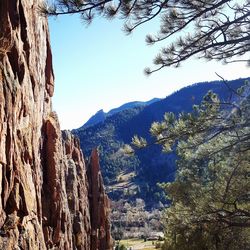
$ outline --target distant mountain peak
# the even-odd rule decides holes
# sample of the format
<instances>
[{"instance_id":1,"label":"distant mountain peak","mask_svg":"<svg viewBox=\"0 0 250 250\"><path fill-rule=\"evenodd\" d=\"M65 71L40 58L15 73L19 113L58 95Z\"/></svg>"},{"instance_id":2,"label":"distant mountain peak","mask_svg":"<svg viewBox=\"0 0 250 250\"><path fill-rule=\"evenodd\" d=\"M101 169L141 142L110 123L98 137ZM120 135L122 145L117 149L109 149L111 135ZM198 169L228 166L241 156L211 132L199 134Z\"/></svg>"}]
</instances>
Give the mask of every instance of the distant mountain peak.
<instances>
[{"instance_id":1,"label":"distant mountain peak","mask_svg":"<svg viewBox=\"0 0 250 250\"><path fill-rule=\"evenodd\" d=\"M98 114L105 114L105 113L103 109L99 109L101 110L97 111L95 115Z\"/></svg>"},{"instance_id":2,"label":"distant mountain peak","mask_svg":"<svg viewBox=\"0 0 250 250\"><path fill-rule=\"evenodd\" d=\"M103 109L101 109L95 113L96 114L91 117L90 118L81 128L86 128L96 124L104 121L106 117L106 114Z\"/></svg>"},{"instance_id":3,"label":"distant mountain peak","mask_svg":"<svg viewBox=\"0 0 250 250\"><path fill-rule=\"evenodd\" d=\"M149 143L152 139L149 132L151 124L155 121L162 121L163 117L166 112L172 112L177 115L182 112L191 112L193 105L199 105L202 101L204 96L208 91L212 91L218 95L222 101L231 97L231 88L236 91L244 83L246 79L238 79L226 82L231 87L229 88L221 81L205 82L189 86L181 89L161 100L154 100L150 105L138 106L133 107L134 104L138 104L138 102L132 102L132 108L128 108L131 103L120 106L123 110L119 112L119 108L107 112L105 120L97 125L75 130L74 132L80 139L80 145L85 155L89 155L93 147L100 146L100 161L105 182L110 189L109 196L114 200L119 200L122 198L130 199L141 198L150 206L150 204L161 201L166 202L163 192L157 185L157 183L173 181L176 167L176 156L174 153L170 154L163 154L159 145L149 147L139 151L134 155L130 157L122 155L120 150L123 145L131 142L131 138L135 135L145 137ZM114 188L118 182L120 186L119 178L120 174L125 173L135 173L127 190L119 188ZM111 115L114 110L115 114Z\"/></svg>"},{"instance_id":4,"label":"distant mountain peak","mask_svg":"<svg viewBox=\"0 0 250 250\"><path fill-rule=\"evenodd\" d=\"M94 115L90 117L88 121L82 126L79 128L86 128L95 125L99 123L104 122L107 117L117 113L124 110L132 108L141 106L145 106L149 105L153 103L162 100L159 98L154 98L152 99L144 102L142 101L135 101L126 103L116 108L112 109L106 113L103 109L101 109L94 114Z\"/></svg>"}]
</instances>

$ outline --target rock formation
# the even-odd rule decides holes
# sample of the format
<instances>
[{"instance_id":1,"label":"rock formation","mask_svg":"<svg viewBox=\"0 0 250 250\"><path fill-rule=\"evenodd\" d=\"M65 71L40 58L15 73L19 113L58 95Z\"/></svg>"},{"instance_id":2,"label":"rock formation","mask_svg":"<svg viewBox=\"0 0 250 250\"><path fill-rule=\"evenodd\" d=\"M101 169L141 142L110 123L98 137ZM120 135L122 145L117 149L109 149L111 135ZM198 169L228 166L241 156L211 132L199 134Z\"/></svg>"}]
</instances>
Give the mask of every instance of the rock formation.
<instances>
[{"instance_id":1,"label":"rock formation","mask_svg":"<svg viewBox=\"0 0 250 250\"><path fill-rule=\"evenodd\" d=\"M91 231L101 226L90 223L96 219L90 217L90 212L96 210L94 201L89 202L88 193L97 185L101 193L96 195L105 197L103 187L90 176L92 186L89 186L83 157L79 147L79 141L66 131L61 133L56 113L52 112L51 98L54 90L54 76L52 66L52 55L50 46L47 21L45 17L41 16L38 10L42 0L0 0L0 7L0 184L0 249L8 250L19 249L94 249L91 245ZM99 250L109 249L110 243L105 241L110 241L108 228L104 228L106 238L98 238ZM108 201L106 197L103 201L104 210L101 215L108 216ZM105 221L109 220L105 217L101 217Z\"/></svg>"},{"instance_id":2,"label":"rock formation","mask_svg":"<svg viewBox=\"0 0 250 250\"><path fill-rule=\"evenodd\" d=\"M111 241L110 236L111 235L110 228L110 223L108 213L110 211L106 209L110 207L110 202L104 190L103 180L101 175L99 162L99 158L98 153L96 148L92 152L90 160L87 171L90 186L89 191L89 197L91 209L90 213L91 225L91 250L102 249L111 249L111 244L110 246Z\"/></svg>"}]
</instances>

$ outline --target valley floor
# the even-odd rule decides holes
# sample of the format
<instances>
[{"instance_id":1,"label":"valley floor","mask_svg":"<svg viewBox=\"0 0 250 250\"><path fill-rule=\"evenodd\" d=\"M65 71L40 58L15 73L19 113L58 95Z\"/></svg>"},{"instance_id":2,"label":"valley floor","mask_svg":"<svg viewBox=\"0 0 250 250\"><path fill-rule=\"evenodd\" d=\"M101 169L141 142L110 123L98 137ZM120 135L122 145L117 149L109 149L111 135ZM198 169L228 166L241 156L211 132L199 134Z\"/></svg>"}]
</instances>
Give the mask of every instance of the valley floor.
<instances>
[{"instance_id":1,"label":"valley floor","mask_svg":"<svg viewBox=\"0 0 250 250\"><path fill-rule=\"evenodd\" d=\"M120 241L120 245L122 245L122 244L129 250L152 250L159 249L161 248L156 248L155 243L157 242L155 241L146 241L146 242L142 239L125 239Z\"/></svg>"}]
</instances>

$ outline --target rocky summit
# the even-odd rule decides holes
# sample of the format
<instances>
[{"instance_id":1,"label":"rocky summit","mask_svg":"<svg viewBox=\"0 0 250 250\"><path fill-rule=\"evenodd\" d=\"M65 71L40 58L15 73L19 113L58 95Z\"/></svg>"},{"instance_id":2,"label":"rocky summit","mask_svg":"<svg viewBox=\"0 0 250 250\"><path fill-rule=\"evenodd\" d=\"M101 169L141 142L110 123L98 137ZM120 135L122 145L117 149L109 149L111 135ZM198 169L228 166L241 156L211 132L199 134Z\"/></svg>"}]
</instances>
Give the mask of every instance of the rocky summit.
<instances>
[{"instance_id":1,"label":"rocky summit","mask_svg":"<svg viewBox=\"0 0 250 250\"><path fill-rule=\"evenodd\" d=\"M40 0L1 0L0 5L0 184L0 249L8 250L19 249L97 249L102 250L111 248L111 243L109 219L109 200L105 194L99 168L98 152L94 150L89 164L85 162L77 139L67 131L61 132L57 116L52 110L51 98L54 91L54 77L52 65L52 56L49 37L47 19L39 13L39 5L43 2Z\"/></svg>"}]
</instances>

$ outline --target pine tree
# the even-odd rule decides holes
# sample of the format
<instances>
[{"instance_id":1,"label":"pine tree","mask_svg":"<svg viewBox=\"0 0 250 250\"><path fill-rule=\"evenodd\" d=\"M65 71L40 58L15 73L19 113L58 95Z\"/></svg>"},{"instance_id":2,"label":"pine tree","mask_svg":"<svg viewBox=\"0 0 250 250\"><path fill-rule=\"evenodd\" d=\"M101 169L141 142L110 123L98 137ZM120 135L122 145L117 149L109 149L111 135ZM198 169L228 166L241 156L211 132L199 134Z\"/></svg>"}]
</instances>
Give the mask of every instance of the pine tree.
<instances>
[{"instance_id":1,"label":"pine tree","mask_svg":"<svg viewBox=\"0 0 250 250\"><path fill-rule=\"evenodd\" d=\"M203 102L190 113L183 113L176 117L171 113L166 114L163 121L153 123L150 131L155 139L154 143L161 144L164 152L175 150L179 157L175 182L162 184L172 204L166 209L164 218L166 231L165 243L163 249L203 250L208 249L248 249L250 244L250 127L250 101L249 86L244 86L235 96L233 101L221 101L218 96L211 92L206 95ZM191 57L195 56L209 60L217 60L226 63L244 61L250 64L249 59L243 58L250 49L250 0L239 1L233 0L92 0L54 0L55 4L51 6L45 5L40 7L43 13L49 15L80 14L82 19L90 23L96 14L109 18L117 16L124 19L124 29L128 34L139 26L155 18L160 20L159 30L156 35L148 35L145 41L149 44L165 42L165 46L159 53L154 60L156 67L152 70L148 68L144 71L148 74L169 66L179 67L180 63ZM148 145L144 138L137 136L133 140L133 145L142 148ZM132 153L132 148L127 146L126 150Z\"/></svg>"},{"instance_id":2,"label":"pine tree","mask_svg":"<svg viewBox=\"0 0 250 250\"><path fill-rule=\"evenodd\" d=\"M124 29L128 34L139 26L155 18L159 20L159 30L156 35L147 35L146 42L150 44L165 42L165 46L154 59L154 63L157 67L152 70L146 67L145 73L149 74L168 66L173 66L178 67L182 61L184 61L193 56L210 60L216 60L228 63L238 61L245 61L249 63L249 59L239 59L238 56L241 56L250 50L250 32L249 28L250 16L250 4L249 0L235 1L237 0L136 0L55 0L53 5L46 4L40 8L45 15L61 15L77 13L89 24L96 15L100 15L110 19L116 16L124 19Z\"/></svg>"},{"instance_id":3,"label":"pine tree","mask_svg":"<svg viewBox=\"0 0 250 250\"><path fill-rule=\"evenodd\" d=\"M234 101L221 101L216 94L208 92L200 106L195 106L192 113L183 113L176 117L171 113L166 114L163 121L152 123L151 132L155 139L155 143L160 143L165 151L177 150L178 157L176 179L171 183L166 183L162 185L171 203L164 216L165 231L166 235L164 249L186 249L190 250L209 249L247 249L250 243L250 169L250 101L249 86L247 82L234 97ZM134 140L134 145L140 144L140 140ZM143 145L147 144L144 139Z\"/></svg>"}]
</instances>

